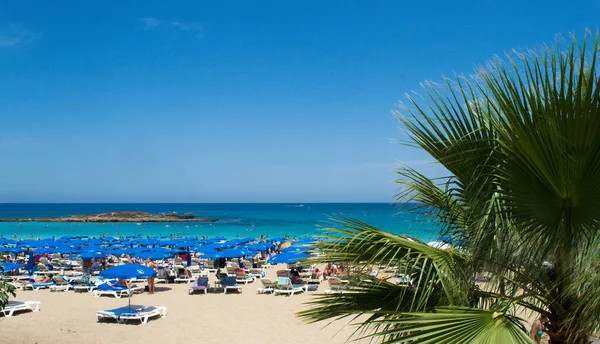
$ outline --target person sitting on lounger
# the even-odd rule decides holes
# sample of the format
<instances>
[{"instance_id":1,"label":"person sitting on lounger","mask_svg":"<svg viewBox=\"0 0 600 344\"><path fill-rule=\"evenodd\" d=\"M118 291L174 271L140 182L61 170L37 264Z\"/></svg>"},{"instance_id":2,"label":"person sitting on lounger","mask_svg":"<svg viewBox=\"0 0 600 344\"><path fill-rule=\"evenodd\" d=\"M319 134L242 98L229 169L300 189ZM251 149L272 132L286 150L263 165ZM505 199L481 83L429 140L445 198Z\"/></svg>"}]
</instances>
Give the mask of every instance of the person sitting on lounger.
<instances>
[{"instance_id":1,"label":"person sitting on lounger","mask_svg":"<svg viewBox=\"0 0 600 344\"><path fill-rule=\"evenodd\" d=\"M291 275L290 278L292 284L301 284L305 283L300 279L300 276L298 270L292 269Z\"/></svg>"},{"instance_id":2,"label":"person sitting on lounger","mask_svg":"<svg viewBox=\"0 0 600 344\"><path fill-rule=\"evenodd\" d=\"M131 286L131 285L127 280L121 279L116 283L112 286L117 287L130 288Z\"/></svg>"},{"instance_id":3,"label":"person sitting on lounger","mask_svg":"<svg viewBox=\"0 0 600 344\"><path fill-rule=\"evenodd\" d=\"M313 273L312 271L311 279L319 279L321 277L321 273L319 269L317 267Z\"/></svg>"}]
</instances>

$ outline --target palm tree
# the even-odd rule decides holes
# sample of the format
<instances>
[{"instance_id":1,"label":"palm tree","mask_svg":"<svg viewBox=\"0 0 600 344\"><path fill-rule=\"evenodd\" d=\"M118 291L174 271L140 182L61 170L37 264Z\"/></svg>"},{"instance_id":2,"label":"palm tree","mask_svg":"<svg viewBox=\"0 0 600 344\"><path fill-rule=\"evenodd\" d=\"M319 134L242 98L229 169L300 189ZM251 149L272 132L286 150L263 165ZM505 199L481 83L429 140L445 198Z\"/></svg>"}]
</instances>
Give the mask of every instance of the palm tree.
<instances>
[{"instance_id":1,"label":"palm tree","mask_svg":"<svg viewBox=\"0 0 600 344\"><path fill-rule=\"evenodd\" d=\"M309 321L333 320L348 317L359 320L357 335L397 343L530 343L523 320L517 316L543 315L548 319L544 327L553 343L587 343L589 336L600 328L600 205L600 77L597 69L598 37L587 34L580 44L574 39L535 51L515 52L480 69L471 77L457 77L442 84L424 83L425 97L411 99L397 115L414 145L424 150L448 171L448 177L431 179L407 165L398 171L401 188L397 201L403 204L402 210L434 218L440 233L456 244L450 251L434 248L406 235L395 235L350 218L340 218L340 227L326 229L330 232L316 248L325 254L315 262L335 261L348 264L356 271L349 293L318 296L299 315ZM401 285L362 274L359 267L386 266L412 277L410 285ZM477 283L475 277L483 274L491 279L486 283Z\"/></svg>"}]
</instances>

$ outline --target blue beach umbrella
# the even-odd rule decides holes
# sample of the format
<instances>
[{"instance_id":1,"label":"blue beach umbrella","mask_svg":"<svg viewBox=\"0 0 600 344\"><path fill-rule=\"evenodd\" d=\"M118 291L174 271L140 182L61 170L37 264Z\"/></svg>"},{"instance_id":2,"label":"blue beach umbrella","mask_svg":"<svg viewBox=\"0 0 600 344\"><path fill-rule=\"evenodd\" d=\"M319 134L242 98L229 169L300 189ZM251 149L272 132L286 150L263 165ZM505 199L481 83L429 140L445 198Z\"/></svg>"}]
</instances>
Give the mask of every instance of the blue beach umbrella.
<instances>
[{"instance_id":1,"label":"blue beach umbrella","mask_svg":"<svg viewBox=\"0 0 600 344\"><path fill-rule=\"evenodd\" d=\"M114 278L119 280L123 279L140 278L147 278L152 277L157 275L157 272L153 269L143 265L137 264L127 264L123 265L117 266L101 271L100 276L107 278ZM129 308L131 305L130 301L131 297L131 292L129 292Z\"/></svg>"},{"instance_id":2,"label":"blue beach umbrella","mask_svg":"<svg viewBox=\"0 0 600 344\"><path fill-rule=\"evenodd\" d=\"M101 277L119 279L144 278L148 278L154 276L156 276L157 272L151 268L138 264L126 264L117 266L101 271L100 273Z\"/></svg>"},{"instance_id":3,"label":"blue beach umbrella","mask_svg":"<svg viewBox=\"0 0 600 344\"><path fill-rule=\"evenodd\" d=\"M53 253L55 252L54 249L43 247L39 248L38 248L33 251L34 254L42 254Z\"/></svg>"},{"instance_id":4,"label":"blue beach umbrella","mask_svg":"<svg viewBox=\"0 0 600 344\"><path fill-rule=\"evenodd\" d=\"M16 244L16 241L10 239L4 238L0 238L0 245L9 245Z\"/></svg>"},{"instance_id":5,"label":"blue beach umbrella","mask_svg":"<svg viewBox=\"0 0 600 344\"><path fill-rule=\"evenodd\" d=\"M296 253L294 254L302 253L306 253L309 248L303 247L294 246L290 246L290 247L282 249L281 250L282 253Z\"/></svg>"},{"instance_id":6,"label":"blue beach umbrella","mask_svg":"<svg viewBox=\"0 0 600 344\"><path fill-rule=\"evenodd\" d=\"M173 256L173 252L172 252L168 250L160 250L153 249L145 251L139 253L135 255L135 257L143 259L150 259L148 258L157 259L163 259L168 258Z\"/></svg>"},{"instance_id":7,"label":"blue beach umbrella","mask_svg":"<svg viewBox=\"0 0 600 344\"><path fill-rule=\"evenodd\" d=\"M5 252L14 254L18 254L25 251L25 250L19 247L11 248L1 248L0 246L0 252Z\"/></svg>"},{"instance_id":8,"label":"blue beach umbrella","mask_svg":"<svg viewBox=\"0 0 600 344\"><path fill-rule=\"evenodd\" d=\"M239 258L252 252L253 251L245 249L237 248L231 248L233 249L228 249L218 252L222 258Z\"/></svg>"},{"instance_id":9,"label":"blue beach umbrella","mask_svg":"<svg viewBox=\"0 0 600 344\"><path fill-rule=\"evenodd\" d=\"M303 261L307 259L310 255L305 253L284 253L271 257L268 261L269 263L274 264L295 264L301 261Z\"/></svg>"},{"instance_id":10,"label":"blue beach umbrella","mask_svg":"<svg viewBox=\"0 0 600 344\"><path fill-rule=\"evenodd\" d=\"M192 251L197 252L206 253L210 253L215 251L215 248L207 246L197 246L192 248Z\"/></svg>"},{"instance_id":11,"label":"blue beach umbrella","mask_svg":"<svg viewBox=\"0 0 600 344\"><path fill-rule=\"evenodd\" d=\"M107 255L105 253L93 252L85 252L81 254L80 253L79 257L84 260L95 259L103 258Z\"/></svg>"},{"instance_id":12,"label":"blue beach umbrella","mask_svg":"<svg viewBox=\"0 0 600 344\"><path fill-rule=\"evenodd\" d=\"M15 263L9 262L5 262L7 263L0 264L0 270L3 272L8 272L16 270L19 270L21 267L21 265Z\"/></svg>"}]
</instances>

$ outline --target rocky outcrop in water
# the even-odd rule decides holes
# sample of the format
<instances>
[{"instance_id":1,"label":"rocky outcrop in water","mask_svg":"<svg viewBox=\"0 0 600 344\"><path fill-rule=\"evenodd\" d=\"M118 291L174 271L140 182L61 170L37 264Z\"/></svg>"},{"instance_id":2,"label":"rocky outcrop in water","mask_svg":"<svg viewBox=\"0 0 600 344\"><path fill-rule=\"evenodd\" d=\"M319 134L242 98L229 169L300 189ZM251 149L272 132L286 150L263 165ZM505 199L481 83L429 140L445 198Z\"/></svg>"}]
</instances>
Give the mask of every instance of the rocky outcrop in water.
<instances>
[{"instance_id":1,"label":"rocky outcrop in water","mask_svg":"<svg viewBox=\"0 0 600 344\"><path fill-rule=\"evenodd\" d=\"M152 214L145 212L111 212L111 213L80 215L73 215L66 217L34 218L8 218L0 219L0 222L90 222L94 223L113 222L191 222L215 222L219 219L204 218L200 218L190 213L180 215L176 213L168 214Z\"/></svg>"}]
</instances>

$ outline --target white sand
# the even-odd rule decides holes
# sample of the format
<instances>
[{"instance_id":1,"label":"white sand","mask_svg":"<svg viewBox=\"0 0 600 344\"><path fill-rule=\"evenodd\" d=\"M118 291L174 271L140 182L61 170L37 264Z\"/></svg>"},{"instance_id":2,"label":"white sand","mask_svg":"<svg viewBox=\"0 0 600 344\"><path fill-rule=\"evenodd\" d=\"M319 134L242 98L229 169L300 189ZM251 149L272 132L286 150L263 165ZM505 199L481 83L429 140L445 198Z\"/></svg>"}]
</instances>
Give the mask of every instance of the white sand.
<instances>
[{"instance_id":1,"label":"white sand","mask_svg":"<svg viewBox=\"0 0 600 344\"><path fill-rule=\"evenodd\" d=\"M303 293L289 297L284 295L257 294L256 289L262 285L259 280L244 286L241 295L231 291L227 294L198 294L188 295L187 291L190 284L157 284L157 294L137 294L132 297L132 304L168 306L168 316L162 319L155 318L144 325L132 321L127 324L118 324L114 322L97 322L96 311L115 308L127 305L127 298L115 299L111 297L96 298L90 293L35 291L19 291L16 300L42 301L42 311L35 313L30 312L17 314L9 318L0 317L0 343L57 343L187 343L284 343L345 343L356 327L347 325L347 320L327 326L327 322L307 324L295 316L295 312L306 307L302 304L309 301L312 295L327 289L327 282L322 282L318 292ZM268 269L268 277L275 279L276 266ZM214 273L211 277L211 286L214 280Z\"/></svg>"}]
</instances>

